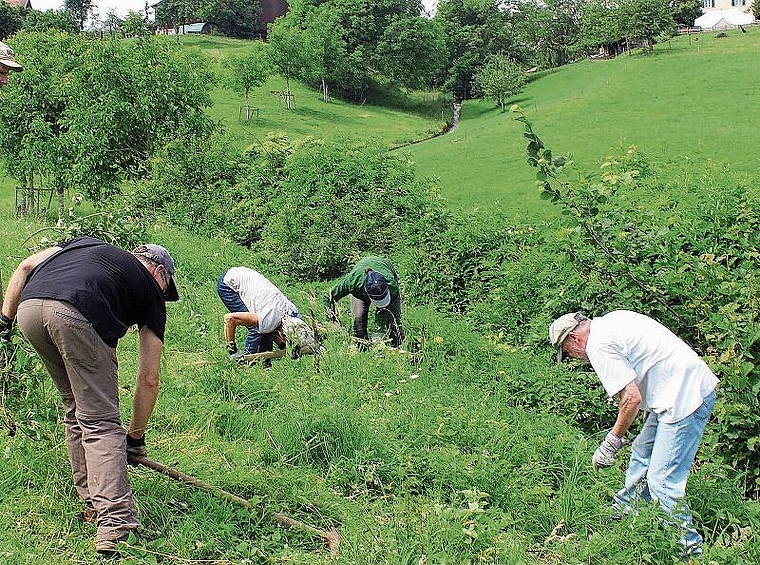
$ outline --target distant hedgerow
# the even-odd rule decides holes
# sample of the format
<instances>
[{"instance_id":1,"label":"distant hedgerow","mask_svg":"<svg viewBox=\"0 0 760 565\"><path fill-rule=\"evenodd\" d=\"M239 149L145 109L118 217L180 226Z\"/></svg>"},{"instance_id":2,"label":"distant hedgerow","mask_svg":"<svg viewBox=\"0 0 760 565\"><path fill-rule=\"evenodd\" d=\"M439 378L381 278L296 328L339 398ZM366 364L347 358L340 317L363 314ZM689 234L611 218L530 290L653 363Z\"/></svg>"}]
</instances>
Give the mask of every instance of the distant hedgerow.
<instances>
[{"instance_id":1,"label":"distant hedgerow","mask_svg":"<svg viewBox=\"0 0 760 565\"><path fill-rule=\"evenodd\" d=\"M166 146L152 164L151 179L137 187L133 196L140 209L164 216L172 222L209 236L224 235L252 249L259 263L270 264L283 274L309 280L321 280L333 278L344 272L357 258L368 253L391 255L444 228L447 220L445 207L430 181L418 178L409 162L373 142L326 142L314 140L292 142L283 134L271 134L265 142L240 154L222 135L209 140L188 135Z\"/></svg>"}]
</instances>

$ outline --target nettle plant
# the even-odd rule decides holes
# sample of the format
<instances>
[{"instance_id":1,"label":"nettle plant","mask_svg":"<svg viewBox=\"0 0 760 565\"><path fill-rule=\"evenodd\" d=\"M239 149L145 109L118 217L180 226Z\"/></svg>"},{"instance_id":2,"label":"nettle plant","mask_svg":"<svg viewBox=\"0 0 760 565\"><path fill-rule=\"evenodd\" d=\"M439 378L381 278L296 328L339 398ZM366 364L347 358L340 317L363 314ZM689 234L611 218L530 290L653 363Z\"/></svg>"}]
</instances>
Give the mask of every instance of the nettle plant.
<instances>
[{"instance_id":1,"label":"nettle plant","mask_svg":"<svg viewBox=\"0 0 760 565\"><path fill-rule=\"evenodd\" d=\"M537 186L576 225L566 230L565 249L585 284L570 295L577 302L564 304L570 310L582 303L590 308L589 314L601 314L612 309L623 308L637 310L661 321L702 355L721 379L714 415L717 424L712 426L715 448L731 466L747 473L747 493L760 494L760 330L757 325L760 314L757 273L760 256L760 201L722 169L708 169L692 179L681 169L673 183L661 181L635 147L603 163L600 174L587 175L577 170L567 156L555 155L544 144L518 106L511 109L517 120L524 124L529 164L536 168Z\"/></svg>"}]
</instances>

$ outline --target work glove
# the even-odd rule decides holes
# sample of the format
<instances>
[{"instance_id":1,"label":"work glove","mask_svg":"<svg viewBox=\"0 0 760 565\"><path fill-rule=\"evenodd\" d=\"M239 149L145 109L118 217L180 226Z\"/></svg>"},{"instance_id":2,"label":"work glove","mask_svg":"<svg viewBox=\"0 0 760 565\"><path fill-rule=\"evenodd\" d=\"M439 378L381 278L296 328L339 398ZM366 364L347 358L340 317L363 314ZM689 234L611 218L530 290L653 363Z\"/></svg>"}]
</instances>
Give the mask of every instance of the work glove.
<instances>
[{"instance_id":1,"label":"work glove","mask_svg":"<svg viewBox=\"0 0 760 565\"><path fill-rule=\"evenodd\" d=\"M235 341L227 343L227 352L229 356L230 360L237 361L243 356L243 352L239 351Z\"/></svg>"},{"instance_id":2,"label":"work glove","mask_svg":"<svg viewBox=\"0 0 760 565\"><path fill-rule=\"evenodd\" d=\"M144 433L141 438L135 439L127 433L126 441L127 462L130 464L135 466L139 464L131 459L134 457L147 457L147 451Z\"/></svg>"},{"instance_id":3,"label":"work glove","mask_svg":"<svg viewBox=\"0 0 760 565\"><path fill-rule=\"evenodd\" d=\"M610 467L614 464L615 455L617 452L626 442L624 438L619 437L611 432L610 431L592 456L592 463L594 470Z\"/></svg>"},{"instance_id":4,"label":"work glove","mask_svg":"<svg viewBox=\"0 0 760 565\"><path fill-rule=\"evenodd\" d=\"M11 338L13 327L13 320L4 315L0 312L0 340L4 341L9 342Z\"/></svg>"}]
</instances>

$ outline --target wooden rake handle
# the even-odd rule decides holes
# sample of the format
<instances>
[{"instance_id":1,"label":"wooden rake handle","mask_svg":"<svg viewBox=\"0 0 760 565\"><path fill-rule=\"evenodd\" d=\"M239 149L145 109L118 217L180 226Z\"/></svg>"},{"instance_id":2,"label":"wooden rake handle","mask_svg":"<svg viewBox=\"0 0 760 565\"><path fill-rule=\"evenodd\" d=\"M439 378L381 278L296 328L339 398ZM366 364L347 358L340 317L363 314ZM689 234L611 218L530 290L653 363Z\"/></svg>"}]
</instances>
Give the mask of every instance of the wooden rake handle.
<instances>
[{"instance_id":1,"label":"wooden rake handle","mask_svg":"<svg viewBox=\"0 0 760 565\"><path fill-rule=\"evenodd\" d=\"M130 455L129 462L133 464L138 464L158 472L173 479L209 492L221 499L241 506L249 510L266 514L265 508L259 505L255 506L245 499L214 486L147 457ZM270 513L274 521L285 527L302 530L318 536L324 539L326 543L332 558L337 557L340 540L338 532L332 529L327 531L299 521L279 512Z\"/></svg>"}]
</instances>

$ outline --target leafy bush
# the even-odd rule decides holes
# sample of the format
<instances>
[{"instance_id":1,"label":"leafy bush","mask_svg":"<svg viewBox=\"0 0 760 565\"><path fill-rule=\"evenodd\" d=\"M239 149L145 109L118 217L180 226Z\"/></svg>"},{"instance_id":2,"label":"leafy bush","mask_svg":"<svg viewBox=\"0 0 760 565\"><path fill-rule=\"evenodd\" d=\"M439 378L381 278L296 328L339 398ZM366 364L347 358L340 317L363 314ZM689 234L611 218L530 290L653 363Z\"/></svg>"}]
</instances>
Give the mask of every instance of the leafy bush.
<instances>
[{"instance_id":1,"label":"leafy bush","mask_svg":"<svg viewBox=\"0 0 760 565\"><path fill-rule=\"evenodd\" d=\"M418 179L409 163L395 154L390 154L377 143L340 142L328 143L312 141L293 154L286 165L284 178L279 187L279 194L270 207L272 214L263 233L260 250L270 261L276 262L287 275L316 280L331 279L345 272L358 257L369 252L389 255L419 240L426 234L439 231L445 220L444 207L429 181Z\"/></svg>"},{"instance_id":2,"label":"leafy bush","mask_svg":"<svg viewBox=\"0 0 760 565\"><path fill-rule=\"evenodd\" d=\"M513 225L494 215L488 223L471 216L451 219L448 231L431 233L413 250L405 265L405 289L416 302L431 304L439 310L467 315L483 332L499 332L499 340L512 344L543 343L545 339L547 319L547 306L555 302L559 292L555 282L564 276L569 280L578 277L546 233L551 231L551 226Z\"/></svg>"},{"instance_id":3,"label":"leafy bush","mask_svg":"<svg viewBox=\"0 0 760 565\"><path fill-rule=\"evenodd\" d=\"M190 132L184 132L161 148L151 162L151 176L145 181L137 184L131 198L135 209L149 217L160 214L173 224L187 227L197 233L211 237L228 229L233 218L232 212L241 195L238 191L237 184L246 170L247 162L237 149L223 135L217 134L208 139Z\"/></svg>"},{"instance_id":4,"label":"leafy bush","mask_svg":"<svg viewBox=\"0 0 760 565\"><path fill-rule=\"evenodd\" d=\"M345 272L358 257L369 252L391 255L429 234L440 231L447 221L443 206L430 181L418 179L409 163L374 143L324 142L308 140L292 144L284 134L271 134L263 145L250 148L242 155L222 136L215 136L210 143L203 138L186 135L167 145L153 162L151 179L138 186L133 197L136 205L150 213L160 213L170 221L209 236L227 235L237 242L252 247L260 262L272 265L287 275L314 280L333 278Z\"/></svg>"},{"instance_id":5,"label":"leafy bush","mask_svg":"<svg viewBox=\"0 0 760 565\"><path fill-rule=\"evenodd\" d=\"M760 400L760 332L756 329L760 315L760 299L756 274L760 251L760 199L720 168L708 168L701 177L677 177L673 185L658 181L655 175L639 175L640 159L633 148L619 158L607 160L598 176L580 174L568 180L563 174L571 162L565 157L552 155L523 116L517 118L524 123L529 163L537 168L537 179L546 194L578 225L567 231L566 247L572 251L572 261L588 284L572 297L577 305L567 302L567 311L584 302L590 306L589 314L602 313L611 307L637 310L658 319L703 355L721 380L716 408L718 450L730 465L749 474L749 491L760 492ZM684 195L684 184L688 183L688 195Z\"/></svg>"}]
</instances>

